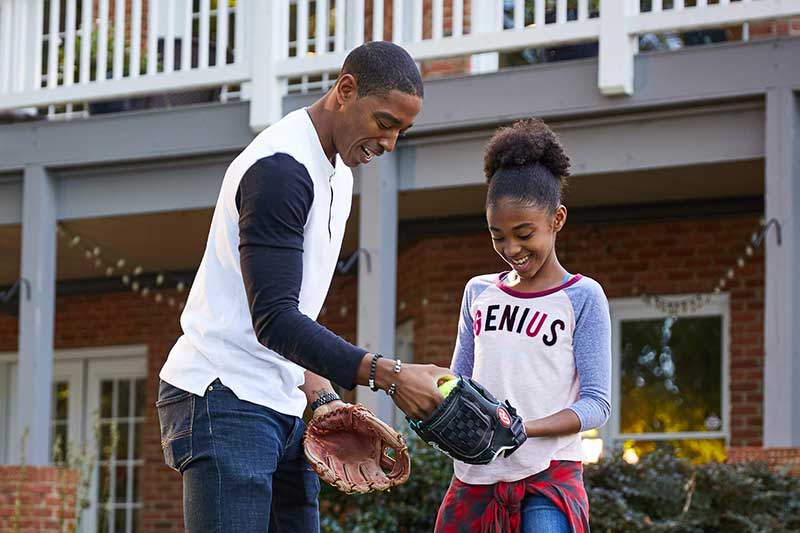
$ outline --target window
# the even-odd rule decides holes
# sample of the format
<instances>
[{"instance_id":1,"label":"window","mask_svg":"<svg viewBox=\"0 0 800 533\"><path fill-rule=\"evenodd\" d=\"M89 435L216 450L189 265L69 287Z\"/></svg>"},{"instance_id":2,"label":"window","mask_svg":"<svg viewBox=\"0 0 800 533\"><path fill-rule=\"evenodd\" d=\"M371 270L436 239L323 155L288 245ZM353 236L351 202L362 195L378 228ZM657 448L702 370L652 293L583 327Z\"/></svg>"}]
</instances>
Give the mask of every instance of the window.
<instances>
[{"instance_id":1,"label":"window","mask_svg":"<svg viewBox=\"0 0 800 533\"><path fill-rule=\"evenodd\" d=\"M141 347L112 348L56 351L53 367L51 425L50 441L55 460L60 462L70 449L74 454L87 441L96 459L88 494L90 505L82 513L81 532L130 533L138 530L140 520L140 482L143 459L142 428L145 420L146 366L145 348ZM15 442L17 431L16 409L17 373L17 354L0 354L0 463L19 463L19 443Z\"/></svg>"},{"instance_id":2,"label":"window","mask_svg":"<svg viewBox=\"0 0 800 533\"><path fill-rule=\"evenodd\" d=\"M612 414L610 422L604 430L605 441L615 447L621 447L625 457L632 461L660 446L670 445L678 455L699 462L724 460L729 431L728 400L728 342L729 316L727 295L714 296L701 310L669 317L637 299L611 301L613 368Z\"/></svg>"}]
</instances>

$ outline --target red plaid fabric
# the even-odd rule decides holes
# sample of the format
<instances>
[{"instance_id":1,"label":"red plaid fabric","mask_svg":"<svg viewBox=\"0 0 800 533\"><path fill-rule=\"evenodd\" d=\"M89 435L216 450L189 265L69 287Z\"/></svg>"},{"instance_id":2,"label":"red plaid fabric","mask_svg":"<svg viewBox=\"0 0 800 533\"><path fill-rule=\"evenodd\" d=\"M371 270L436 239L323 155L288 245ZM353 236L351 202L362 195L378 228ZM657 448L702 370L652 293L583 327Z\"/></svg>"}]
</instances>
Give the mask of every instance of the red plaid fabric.
<instances>
[{"instance_id":1,"label":"red plaid fabric","mask_svg":"<svg viewBox=\"0 0 800 533\"><path fill-rule=\"evenodd\" d=\"M493 485L468 485L454 477L438 513L434 533L516 533L520 531L522 501L526 495L537 494L547 497L566 515L574 533L589 533L589 504L583 481L583 463L572 461L552 461L547 470L515 482L499 482Z\"/></svg>"}]
</instances>

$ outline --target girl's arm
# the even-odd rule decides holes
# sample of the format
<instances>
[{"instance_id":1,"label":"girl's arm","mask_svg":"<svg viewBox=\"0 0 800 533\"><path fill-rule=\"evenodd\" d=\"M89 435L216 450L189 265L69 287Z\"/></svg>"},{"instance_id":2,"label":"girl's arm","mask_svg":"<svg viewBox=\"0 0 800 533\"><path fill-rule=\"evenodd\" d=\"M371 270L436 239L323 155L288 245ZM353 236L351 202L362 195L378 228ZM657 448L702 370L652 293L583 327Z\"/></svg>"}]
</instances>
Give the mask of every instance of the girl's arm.
<instances>
[{"instance_id":1,"label":"girl's arm","mask_svg":"<svg viewBox=\"0 0 800 533\"><path fill-rule=\"evenodd\" d=\"M611 363L610 319L607 300L599 284L587 281L567 291L576 312L576 326L573 338L573 348L577 375L580 384L578 400L567 408L543 418L526 420L525 429L528 437L551 437L574 434L604 425L610 413Z\"/></svg>"},{"instance_id":2,"label":"girl's arm","mask_svg":"<svg viewBox=\"0 0 800 533\"><path fill-rule=\"evenodd\" d=\"M543 418L526 420L524 424L527 437L551 437L574 434L580 431L581 427L581 422L576 413L571 409L564 409L554 414Z\"/></svg>"}]
</instances>

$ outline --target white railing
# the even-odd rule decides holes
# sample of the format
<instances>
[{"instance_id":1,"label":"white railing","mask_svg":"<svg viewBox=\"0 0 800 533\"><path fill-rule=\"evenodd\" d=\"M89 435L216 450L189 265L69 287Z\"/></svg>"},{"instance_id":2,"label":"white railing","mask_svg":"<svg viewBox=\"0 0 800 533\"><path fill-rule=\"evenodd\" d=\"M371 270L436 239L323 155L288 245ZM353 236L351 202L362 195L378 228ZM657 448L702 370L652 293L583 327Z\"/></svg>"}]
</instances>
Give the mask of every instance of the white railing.
<instances>
[{"instance_id":1,"label":"white railing","mask_svg":"<svg viewBox=\"0 0 800 533\"><path fill-rule=\"evenodd\" d=\"M330 85L349 50L367 40L387 39L402 45L419 61L460 56L470 58L472 74L497 70L499 52L599 42L598 90L607 95L624 95L633 93L633 62L640 34L732 25L757 20L800 15L800 0L430 0L115 0L0 0L0 111L230 85L242 85L242 94L251 100L251 125L256 131L281 117L281 99L292 86L302 91L323 89Z\"/></svg>"},{"instance_id":2,"label":"white railing","mask_svg":"<svg viewBox=\"0 0 800 533\"><path fill-rule=\"evenodd\" d=\"M219 8L211 10L212 0L199 0L199 11L193 8L192 0L0 0L0 110L99 100L246 82L250 77L250 68L243 53L245 32L240 28L244 25L247 2L239 0L231 10L227 1L213 2ZM209 28L215 26L215 38L211 40Z\"/></svg>"}]
</instances>

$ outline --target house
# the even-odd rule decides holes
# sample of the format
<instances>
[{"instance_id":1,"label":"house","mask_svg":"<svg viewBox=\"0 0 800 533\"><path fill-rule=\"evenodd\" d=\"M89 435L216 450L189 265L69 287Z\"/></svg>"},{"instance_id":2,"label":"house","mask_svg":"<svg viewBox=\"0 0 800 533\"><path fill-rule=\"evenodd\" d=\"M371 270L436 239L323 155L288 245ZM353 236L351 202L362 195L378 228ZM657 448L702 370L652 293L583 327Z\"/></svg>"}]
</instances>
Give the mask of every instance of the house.
<instances>
[{"instance_id":1,"label":"house","mask_svg":"<svg viewBox=\"0 0 800 533\"><path fill-rule=\"evenodd\" d=\"M426 76L425 107L413 129L395 151L356 171L356 192L340 264L320 321L357 344L419 362L449 363L464 283L474 275L503 269L484 230L482 152L494 128L519 118L541 116L559 133L572 159L568 222L557 243L563 265L601 281L611 303L614 350L613 413L606 427L586 437L587 451L610 453L620 445L631 460L664 440L695 460L721 459L755 449L798 457L800 432L800 182L800 3L781 0L658 0L628 1L276 0L270 1L0 0L0 276L0 464L51 465L53 444L89 442L99 454L82 525L86 531L151 531L181 527L181 492L178 476L163 465L155 403L159 369L179 333L179 313L203 251L211 214L226 165L259 131L288 111L307 105L332 83L347 51L366 39L390 39L407 46ZM359 389L354 396L390 421L396 416L387 399Z\"/></svg>"}]
</instances>

